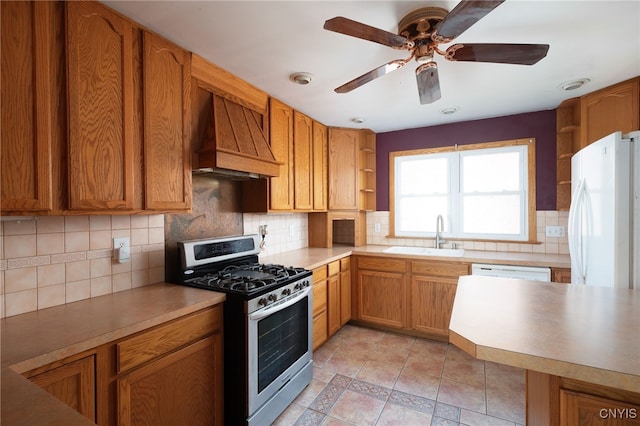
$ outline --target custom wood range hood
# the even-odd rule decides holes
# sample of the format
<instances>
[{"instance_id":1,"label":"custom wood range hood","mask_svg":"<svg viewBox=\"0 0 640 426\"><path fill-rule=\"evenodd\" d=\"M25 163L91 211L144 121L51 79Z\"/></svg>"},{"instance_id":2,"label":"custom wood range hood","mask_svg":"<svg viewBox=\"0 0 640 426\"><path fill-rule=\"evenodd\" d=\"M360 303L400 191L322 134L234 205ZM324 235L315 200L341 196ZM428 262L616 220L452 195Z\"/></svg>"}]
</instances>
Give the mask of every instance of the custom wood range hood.
<instances>
[{"instance_id":1,"label":"custom wood range hood","mask_svg":"<svg viewBox=\"0 0 640 426\"><path fill-rule=\"evenodd\" d=\"M203 140L199 152L199 168L195 172L202 173L214 173L230 177L241 178L254 178L278 176L281 162L276 161L261 125L262 117L256 112L221 97L214 95L212 117L207 135Z\"/></svg>"},{"instance_id":2,"label":"custom wood range hood","mask_svg":"<svg viewBox=\"0 0 640 426\"><path fill-rule=\"evenodd\" d=\"M196 166L193 173L207 173L234 179L244 179L274 177L280 175L280 167L283 163L277 160L271 149L268 138L268 120L267 95L224 70L206 61L194 54L192 58L192 75L196 87L193 96L196 122L194 128L194 142L200 146L197 150L198 157L194 162Z\"/></svg>"}]
</instances>

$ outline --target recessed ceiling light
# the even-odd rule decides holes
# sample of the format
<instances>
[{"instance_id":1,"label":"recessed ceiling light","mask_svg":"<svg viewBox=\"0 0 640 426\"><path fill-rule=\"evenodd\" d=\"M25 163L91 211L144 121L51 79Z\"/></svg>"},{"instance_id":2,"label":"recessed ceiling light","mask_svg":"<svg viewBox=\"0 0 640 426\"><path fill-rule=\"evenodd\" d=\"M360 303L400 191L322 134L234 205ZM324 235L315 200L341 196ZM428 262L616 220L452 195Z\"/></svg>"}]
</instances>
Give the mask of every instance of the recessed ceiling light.
<instances>
[{"instance_id":1,"label":"recessed ceiling light","mask_svg":"<svg viewBox=\"0 0 640 426\"><path fill-rule=\"evenodd\" d=\"M365 119L361 117L354 117L349 120L357 124L361 124L364 123Z\"/></svg>"},{"instance_id":2,"label":"recessed ceiling light","mask_svg":"<svg viewBox=\"0 0 640 426\"><path fill-rule=\"evenodd\" d=\"M447 107L440 110L441 114L445 115L449 115L453 114L457 112L459 108L457 107Z\"/></svg>"},{"instance_id":3,"label":"recessed ceiling light","mask_svg":"<svg viewBox=\"0 0 640 426\"><path fill-rule=\"evenodd\" d=\"M577 89L581 87L585 84L591 81L587 78L580 78L582 79L578 79L569 81L562 83L559 87L563 90L568 91Z\"/></svg>"},{"instance_id":4,"label":"recessed ceiling light","mask_svg":"<svg viewBox=\"0 0 640 426\"><path fill-rule=\"evenodd\" d=\"M298 73L294 73L289 76L289 79L296 84L305 85L309 84L311 82L312 78L311 74L304 72L300 72Z\"/></svg>"}]
</instances>

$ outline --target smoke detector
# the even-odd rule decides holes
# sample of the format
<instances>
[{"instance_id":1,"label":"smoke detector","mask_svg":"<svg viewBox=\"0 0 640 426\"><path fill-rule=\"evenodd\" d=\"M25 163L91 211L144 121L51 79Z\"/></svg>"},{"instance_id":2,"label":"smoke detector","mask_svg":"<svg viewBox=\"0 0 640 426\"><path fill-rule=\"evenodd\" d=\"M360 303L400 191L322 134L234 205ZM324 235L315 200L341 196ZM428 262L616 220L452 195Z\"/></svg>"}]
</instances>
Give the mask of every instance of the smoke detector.
<instances>
[{"instance_id":1,"label":"smoke detector","mask_svg":"<svg viewBox=\"0 0 640 426\"><path fill-rule=\"evenodd\" d=\"M304 72L298 72L300 73L295 73L290 75L289 78L292 82L297 83L295 84L305 85L309 84L311 82L312 78L311 74Z\"/></svg>"}]
</instances>

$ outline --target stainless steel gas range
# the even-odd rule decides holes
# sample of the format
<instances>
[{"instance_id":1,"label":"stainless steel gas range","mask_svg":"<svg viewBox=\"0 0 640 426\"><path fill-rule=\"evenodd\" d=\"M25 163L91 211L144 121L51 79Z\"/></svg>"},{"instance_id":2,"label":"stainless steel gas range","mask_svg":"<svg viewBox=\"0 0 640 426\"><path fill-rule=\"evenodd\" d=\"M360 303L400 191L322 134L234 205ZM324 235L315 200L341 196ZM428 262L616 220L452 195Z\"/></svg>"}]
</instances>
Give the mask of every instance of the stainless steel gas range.
<instances>
[{"instance_id":1,"label":"stainless steel gas range","mask_svg":"<svg viewBox=\"0 0 640 426\"><path fill-rule=\"evenodd\" d=\"M227 293L224 305L225 425L270 425L279 415L312 380L312 302L311 271L302 268L258 263L259 239L257 235L242 236L178 242L181 264L180 284Z\"/></svg>"}]
</instances>

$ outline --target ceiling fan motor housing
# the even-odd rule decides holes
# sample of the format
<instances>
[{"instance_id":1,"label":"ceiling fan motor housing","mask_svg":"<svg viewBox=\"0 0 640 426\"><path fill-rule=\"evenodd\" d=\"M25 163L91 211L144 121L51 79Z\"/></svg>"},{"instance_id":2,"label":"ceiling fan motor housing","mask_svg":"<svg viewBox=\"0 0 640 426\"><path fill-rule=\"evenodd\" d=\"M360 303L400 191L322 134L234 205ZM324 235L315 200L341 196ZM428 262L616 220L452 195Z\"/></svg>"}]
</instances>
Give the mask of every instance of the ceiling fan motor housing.
<instances>
[{"instance_id":1,"label":"ceiling fan motor housing","mask_svg":"<svg viewBox=\"0 0 640 426\"><path fill-rule=\"evenodd\" d=\"M399 30L398 34L405 37L409 40L414 42L415 46L415 56L416 62L423 64L433 61L433 56L437 43L432 40L432 36L435 26L444 19L445 16L449 13L446 9L438 7L426 7L411 12L402 18L397 26Z\"/></svg>"}]
</instances>

